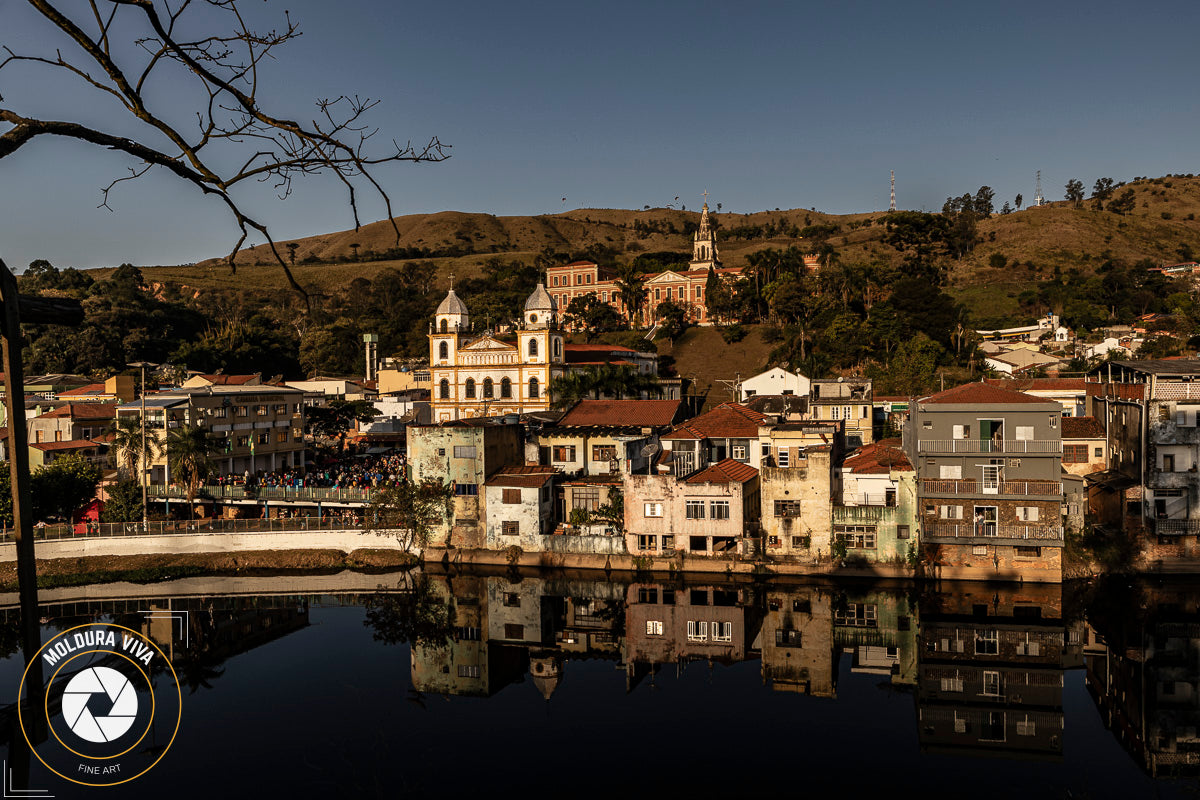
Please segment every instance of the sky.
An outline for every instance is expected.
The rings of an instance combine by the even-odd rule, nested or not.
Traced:
[[[998,201],[1033,198],[1038,169],[1046,199],[1061,199],[1066,180],[1116,179],[1200,171],[1200,110],[1190,32],[1200,27],[1200,3],[1017,2],[673,2],[541,3],[272,0],[242,4],[255,19],[279,22],[286,9],[304,32],[262,67],[259,100],[277,116],[308,118],[317,98],[352,94],[381,100],[370,116],[380,142],[440,138],[453,156],[442,164],[387,164],[376,172],[398,215],[453,210],[510,215],[554,213],[585,207],[699,206],[707,189],[711,207],[739,213],[790,207],[850,214],[887,209],[891,169],[895,170],[898,208],[938,211],[946,198],[990,185]],[[45,137],[0,160],[0,257],[16,270],[41,257],[60,267],[179,264],[228,253],[238,234],[222,204],[159,169],[114,189],[109,209],[99,208],[102,187],[137,165],[133,159],[89,144]],[[40,118],[80,121],[123,136],[146,136],[126,111],[70,75],[23,62],[0,69],[0,107]],[[267,185],[248,186],[235,196],[281,240],[352,228],[346,193],[333,178],[305,178],[284,201]],[[21,0],[0,0],[0,43],[20,53],[74,52],[63,38]],[[188,120],[198,99],[175,81],[148,82],[149,104],[167,119]],[[363,199],[363,222],[384,217],[383,205]]]

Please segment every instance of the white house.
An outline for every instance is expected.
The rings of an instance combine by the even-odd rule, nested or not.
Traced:
[[[739,385],[739,402],[744,402],[755,395],[788,395],[807,396],[810,389],[810,380],[801,374],[790,372],[780,367],[776,367],[753,377],[742,381]]]

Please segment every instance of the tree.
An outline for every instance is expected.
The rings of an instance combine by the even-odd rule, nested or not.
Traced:
[[[620,328],[622,320],[611,304],[601,301],[596,293],[575,296],[569,303],[566,310],[566,317],[568,322],[583,329],[587,341],[591,342],[601,333],[614,331]]]
[[[76,453],[56,458],[52,463],[36,470],[31,477],[32,518],[39,521],[54,518],[70,520],[75,511],[94,498],[100,477],[100,470],[83,457]],[[0,462],[0,521],[7,526],[13,525],[11,475],[8,462]]]
[[[173,482],[184,485],[188,506],[192,508],[196,497],[211,471],[211,458],[218,450],[219,444],[204,428],[192,425],[185,425],[169,430],[165,446],[170,472]]]
[[[1072,203],[1073,207],[1079,208],[1084,198],[1084,187],[1082,182],[1075,179],[1069,179],[1065,186],[1065,199]]]
[[[1017,210],[1021,210],[1023,203],[1023,196],[1020,192],[1015,196],[1014,204]]]
[[[144,434],[142,416],[118,416],[109,431],[113,435],[109,445],[109,453],[119,471],[126,477],[140,483],[148,462],[159,453],[159,447],[155,432],[149,431]]]
[[[973,209],[976,214],[984,218],[989,218],[994,210],[994,198],[995,194],[991,187],[985,185],[980,187],[974,198]]]
[[[931,387],[933,382],[937,363],[943,351],[943,347],[919,333],[900,344],[887,369],[873,376],[883,392],[909,396],[913,396]]]
[[[1123,193],[1109,202],[1108,207],[1109,211],[1123,216],[1131,212],[1134,208],[1136,203],[1135,198],[1135,191],[1131,188],[1127,188]]]
[[[1001,215],[1005,215],[1012,214],[1013,210],[1008,201],[1006,201],[1000,211]]]
[[[688,309],[682,304],[673,300],[665,300],[656,307],[655,312],[656,322],[659,326],[659,332],[673,343],[679,339],[689,326]]]
[[[14,74],[8,86],[30,85],[32,74],[50,72],[79,81],[105,99],[114,99],[129,115],[110,130],[89,122],[95,117],[72,105],[57,119],[40,114],[47,96],[30,94],[26,100],[35,112],[0,104],[0,160],[36,140],[58,137],[73,139],[126,154],[137,165],[102,189],[102,205],[107,207],[114,187],[159,167],[225,204],[240,232],[228,258],[230,266],[251,232],[262,235],[293,289],[304,294],[265,225],[246,212],[236,192],[243,186],[270,180],[282,198],[289,194],[295,177],[322,173],[334,175],[346,189],[356,229],[360,226],[357,195],[362,185],[382,199],[389,219],[393,218],[390,198],[374,174],[374,166],[392,162],[437,162],[449,156],[436,136],[422,147],[395,142],[377,153],[366,117],[378,101],[351,95],[319,100],[305,124],[269,111],[259,91],[260,75],[266,64],[278,58],[278,49],[300,35],[299,25],[286,14],[280,27],[264,30],[254,28],[248,8],[234,0],[169,4],[164,0],[94,0],[88,4],[60,3],[55,0],[27,0],[32,10],[46,25],[45,35],[25,41],[45,43],[28,51],[6,50],[0,68]],[[195,112],[176,119],[169,106],[175,96],[193,89],[203,98]],[[3,99],[20,104],[10,92]],[[397,242],[401,232],[392,220]]]
[[[306,419],[306,426],[311,433],[331,439],[338,439],[339,451],[344,451],[346,435],[356,422],[370,422],[381,413],[368,400],[355,400],[351,401],[336,399],[329,402],[326,407],[314,407],[309,409]]]
[[[626,265],[619,270],[615,283],[617,291],[625,308],[627,317],[631,328],[636,328],[640,314],[648,296],[648,291],[645,286],[645,279],[636,268],[631,265]]]
[[[365,509],[363,525],[365,532],[383,536],[393,536],[406,550],[425,548],[435,528],[447,522],[452,516],[452,491],[450,486],[434,482],[419,484],[405,482],[398,485],[385,487],[375,493],[369,506]]]
[[[107,488],[106,492],[108,497],[104,504],[102,512],[102,521],[110,523],[136,522],[141,520],[143,515],[142,490],[139,483],[129,478],[123,478]]]
[[[1106,177],[1096,179],[1091,196],[1095,201],[1095,210],[1102,210],[1103,204],[1112,194],[1114,190],[1114,183],[1113,179]]]
[[[293,266],[295,265],[296,253],[299,246],[296,242],[290,242],[285,246],[288,251],[289,263]]]

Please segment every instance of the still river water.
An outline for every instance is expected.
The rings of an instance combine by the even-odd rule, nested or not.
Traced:
[[[29,782],[59,797],[208,797],[539,796],[643,796],[702,792],[726,796],[877,793],[899,797],[1174,797],[1200,794],[1200,585],[1116,582],[1060,587],[951,583],[925,588],[848,583],[633,582],[566,574],[496,572],[467,574],[399,573],[357,578],[360,586],[380,585],[384,591],[317,595],[324,582],[304,579],[223,579],[219,595],[187,596],[185,584],[168,585],[152,599],[70,602],[43,607],[44,637],[85,622],[106,621],[144,630],[168,652],[183,687],[179,734],[162,761],[139,779],[115,788],[90,790],[58,779],[12,744],[13,726],[4,729],[6,761],[30,763]],[[18,651],[0,663],[0,683],[14,699],[24,662]],[[147,625],[144,609],[171,610],[187,623]],[[164,734],[152,730],[143,747],[161,746]],[[11,611],[4,642],[18,642]]]

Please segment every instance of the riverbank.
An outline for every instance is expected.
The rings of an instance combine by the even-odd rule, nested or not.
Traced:
[[[348,551],[332,548],[294,550],[249,550],[233,552],[115,555],[97,555],[36,560],[39,589],[114,582],[153,583],[203,575],[272,575],[303,572],[352,570],[363,571],[381,571],[413,566],[419,562],[418,557],[395,549],[375,548],[359,548]],[[0,592],[17,591],[16,562],[0,563]]]

